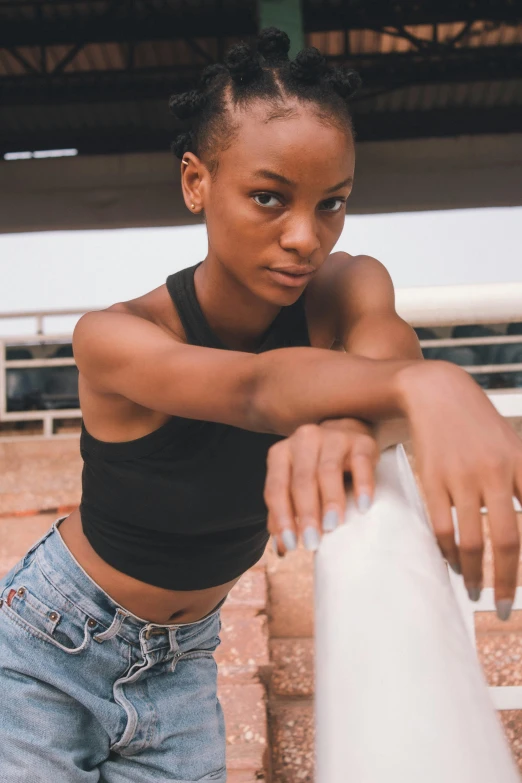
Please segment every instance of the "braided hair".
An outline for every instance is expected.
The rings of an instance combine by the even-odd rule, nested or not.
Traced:
[[[231,144],[238,126],[234,124],[230,107],[245,107],[258,99],[269,103],[271,110],[266,119],[282,118],[291,114],[293,109],[285,105],[292,98],[315,105],[318,116],[331,122],[353,135],[353,130],[348,102],[361,83],[358,73],[344,66],[331,67],[317,48],[311,47],[301,50],[293,61],[289,60],[290,39],[282,30],[273,27],[262,30],[253,46],[241,42],[229,49],[222,64],[212,64],[202,71],[198,88],[170,97],[169,108],[177,121],[178,133],[172,144],[172,151],[180,160],[188,150],[204,160],[212,176],[217,170],[217,151],[225,149]]]

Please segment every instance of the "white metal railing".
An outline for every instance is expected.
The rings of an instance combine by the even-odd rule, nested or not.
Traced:
[[[14,321],[24,319],[34,319],[35,328],[32,333],[36,335],[41,335],[45,334],[45,319],[67,316],[80,316],[89,311],[101,308],[85,308],[81,309],[77,308],[21,311],[16,311],[9,313],[0,313],[0,335],[2,335],[2,325],[10,321]],[[28,335],[19,335],[25,339]]]
[[[521,783],[495,708],[522,708],[522,688],[489,689],[469,637],[474,635],[472,605],[463,587],[462,577],[450,576],[433,533],[404,450],[400,445],[384,451],[377,467],[375,500],[367,514],[360,514],[349,492],[345,523],[323,538],[315,556],[316,783],[447,783]],[[492,591],[485,591],[479,610],[492,608]]]
[[[399,314],[413,326],[444,327],[470,323],[497,324],[522,321],[522,282],[513,284],[404,288],[396,290],[396,304]],[[40,311],[23,311],[0,314],[0,421],[44,421],[44,438],[53,435],[53,422],[57,419],[82,417],[80,409],[13,411],[6,411],[6,370],[12,368],[67,366],[74,365],[74,359],[38,359],[5,361],[5,346],[71,341],[71,331],[60,333],[46,330],[48,323],[57,318],[81,316],[84,312],[100,308],[72,308]],[[502,335],[494,336],[459,338],[446,338],[420,341],[423,348],[441,348],[463,346],[484,346],[498,344],[522,344],[522,335]],[[522,416],[522,390],[508,389],[495,389],[486,392],[499,411],[505,416]],[[462,368],[476,376],[492,373],[502,374],[522,371],[522,363],[472,365]],[[7,335],[2,325],[14,323],[22,319],[32,319],[34,324],[28,333]]]
[[[522,281],[506,284],[492,284],[401,288],[396,290],[396,309],[402,317],[414,326],[439,326],[478,323],[488,324],[514,322],[522,320]]]
[[[0,314],[0,422],[38,421],[43,422],[43,437],[65,438],[78,436],[76,434],[54,435],[54,422],[58,419],[74,419],[81,418],[81,410],[77,408],[46,410],[7,411],[6,372],[10,369],[20,369],[75,366],[74,358],[51,358],[6,360],[6,347],[40,344],[58,344],[70,342],[72,338],[71,331],[59,332],[46,331],[46,320],[66,316],[81,316],[90,309],[98,308],[72,309],[68,308],[42,311],[20,311]],[[4,334],[3,325],[15,323],[23,319],[34,320],[33,328],[25,333]],[[11,436],[5,440],[16,439],[16,436]]]

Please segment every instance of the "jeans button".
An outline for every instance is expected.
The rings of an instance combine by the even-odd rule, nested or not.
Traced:
[[[20,596],[24,596],[26,591],[25,587],[21,587],[17,590],[17,594]]]

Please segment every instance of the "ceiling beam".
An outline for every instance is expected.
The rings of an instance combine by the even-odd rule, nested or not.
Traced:
[[[70,0],[57,4],[55,0],[32,2],[4,0],[0,6],[0,47],[77,44],[83,41],[96,42],[124,42],[130,40],[169,40],[223,36],[254,36],[258,29],[257,0],[245,0],[221,3],[217,0],[213,4],[170,0],[157,6],[138,0],[115,0],[90,4]],[[302,23],[304,32],[346,29],[352,30],[388,26],[458,22],[477,20],[512,23],[520,21],[520,7],[517,0],[400,0],[345,0],[341,3],[324,0],[302,0]],[[69,5],[74,13],[61,14]]]
[[[201,65],[160,68],[108,70],[64,73],[28,73],[18,76],[0,78],[0,107],[23,105],[56,105],[86,103],[114,103],[131,100],[168,100],[168,95],[192,88],[200,73]],[[465,83],[479,81],[505,81],[519,78],[522,73],[522,44],[503,47],[486,47],[448,52],[444,58],[428,53],[409,53],[349,57],[348,63],[360,71],[364,86],[355,102],[364,101],[375,92],[389,91],[408,86],[417,85]],[[347,62],[345,57],[328,58],[333,62]]]
[[[354,123],[358,142],[436,137],[452,137],[461,135],[500,134],[520,132],[521,124],[521,112],[519,107],[496,106],[490,109],[467,107],[451,107],[426,111],[414,111],[354,113]],[[0,129],[0,156],[6,153],[21,150],[32,150],[75,148],[82,154],[99,154],[168,151],[175,131],[143,127],[111,126],[102,128],[39,130],[32,132],[22,131],[11,137]]]

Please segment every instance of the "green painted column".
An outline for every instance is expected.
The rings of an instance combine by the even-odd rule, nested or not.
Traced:
[[[258,7],[259,29],[273,26],[283,30],[287,33],[291,41],[290,57],[294,57],[297,52],[305,46],[301,4],[301,0],[258,0]]]

